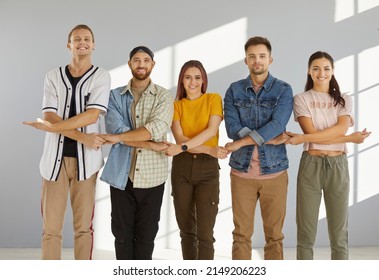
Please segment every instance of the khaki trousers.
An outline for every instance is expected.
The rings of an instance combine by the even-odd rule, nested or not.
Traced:
[[[218,211],[219,197],[219,168],[218,159],[206,154],[193,154],[185,152],[173,157],[171,178],[172,186],[172,193],[176,218],[180,231],[182,254],[184,260],[210,260],[214,259],[214,245],[215,241],[214,234],[214,228]]]
[[[250,260],[252,256],[252,237],[254,230],[254,224],[255,210],[258,199],[259,200],[266,244],[264,247],[264,260],[283,260],[283,241],[284,237],[282,230],[286,213],[286,203],[288,183],[288,176],[287,171],[285,171],[277,177],[270,179],[245,179],[231,174],[231,183],[232,205],[234,227],[233,234],[232,260]]]
[[[56,260],[61,259],[62,233],[68,198],[69,193],[73,216],[74,242],[74,251],[75,259],[88,260],[92,258],[93,240],[93,235],[92,222],[94,211],[96,178],[97,174],[92,175],[89,179],[82,181],[77,181],[77,162],[76,158],[65,157],[61,167],[60,173],[57,181],[50,181],[43,179],[41,205],[43,221],[42,254],[42,259],[51,260]]]
[[[319,211],[322,195],[324,198],[330,243],[332,260],[348,260],[348,216],[349,194],[349,173],[348,162],[346,154],[338,156],[330,157],[313,156],[303,152],[299,168],[297,182],[297,206],[296,211],[297,233],[297,259],[304,260],[312,260],[314,254],[313,247],[315,242],[318,222]]]

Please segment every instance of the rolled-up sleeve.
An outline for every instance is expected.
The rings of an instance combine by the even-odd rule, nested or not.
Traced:
[[[173,115],[173,99],[169,91],[162,91],[157,94],[157,103],[154,109],[152,110],[148,120],[145,124],[144,127],[148,130],[151,135],[151,141],[161,141],[166,136],[167,132],[171,126]]]
[[[120,102],[117,101],[116,95],[119,95],[119,93],[114,91],[111,91],[109,100],[107,116],[106,114],[105,119],[105,128],[107,133],[114,134],[119,134],[130,130],[131,128],[125,120],[125,115],[122,110]]]

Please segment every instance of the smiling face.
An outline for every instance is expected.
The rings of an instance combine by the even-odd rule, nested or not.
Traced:
[[[155,64],[155,63],[150,56],[146,53],[142,51],[139,51],[132,56],[128,63],[128,64],[131,70],[133,77],[140,81],[147,79],[150,75]]]
[[[314,89],[318,91],[325,91],[325,89],[329,88],[329,84],[331,80],[334,73],[333,68],[331,61],[324,57],[313,60],[311,63],[308,70],[308,74],[309,74],[312,80],[314,85]]]
[[[71,52],[74,56],[82,56],[91,55],[95,45],[94,40],[92,34],[89,30],[85,29],[76,29],[72,31],[69,42],[67,43],[67,47]]]
[[[249,69],[251,75],[259,76],[260,75],[267,75],[268,73],[269,66],[272,62],[272,59],[271,54],[267,47],[263,44],[258,44],[260,45],[252,45],[247,48],[246,53],[245,62]]]
[[[198,97],[202,94],[202,90],[203,80],[201,72],[199,68],[195,67],[189,67],[184,73],[182,81],[183,86],[188,96],[194,96]]]

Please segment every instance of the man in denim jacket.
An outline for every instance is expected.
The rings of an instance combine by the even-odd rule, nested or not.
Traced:
[[[265,236],[264,259],[283,259],[283,242],[284,236],[282,232],[286,210],[286,201],[288,182],[288,159],[284,142],[287,137],[284,132],[292,112],[293,102],[293,93],[290,85],[274,77],[269,73],[268,69],[273,60],[271,56],[271,43],[264,37],[252,37],[245,43],[245,62],[251,74],[245,79],[240,80],[231,84],[226,93],[224,100],[224,111],[225,123],[228,136],[234,141],[224,145],[232,153],[230,158],[232,203],[234,225],[232,255],[232,259],[251,259],[252,247],[252,236],[254,229],[254,220],[256,204],[259,198]]]

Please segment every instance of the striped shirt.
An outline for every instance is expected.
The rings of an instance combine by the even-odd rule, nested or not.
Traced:
[[[93,108],[101,110],[103,115],[106,115],[109,98],[110,86],[110,76],[108,72],[101,68],[93,66],[80,80],[77,84],[75,92],[76,110],[78,115],[86,110]],[[42,113],[51,112],[55,113],[64,120],[69,119],[70,106],[70,102],[73,90],[68,77],[65,72],[65,67],[61,67],[47,73],[44,84],[44,93]],[[40,171],[43,178],[50,181],[57,181],[63,160],[63,155],[64,135],[57,133],[53,133],[47,132],[46,134],[43,154],[40,163]],[[81,143],[77,141],[78,168],[77,177],[78,180],[85,180],[98,171],[103,165],[103,156],[101,150],[95,150],[85,146]],[[101,133],[99,119],[96,123],[77,129],[84,133]]]

